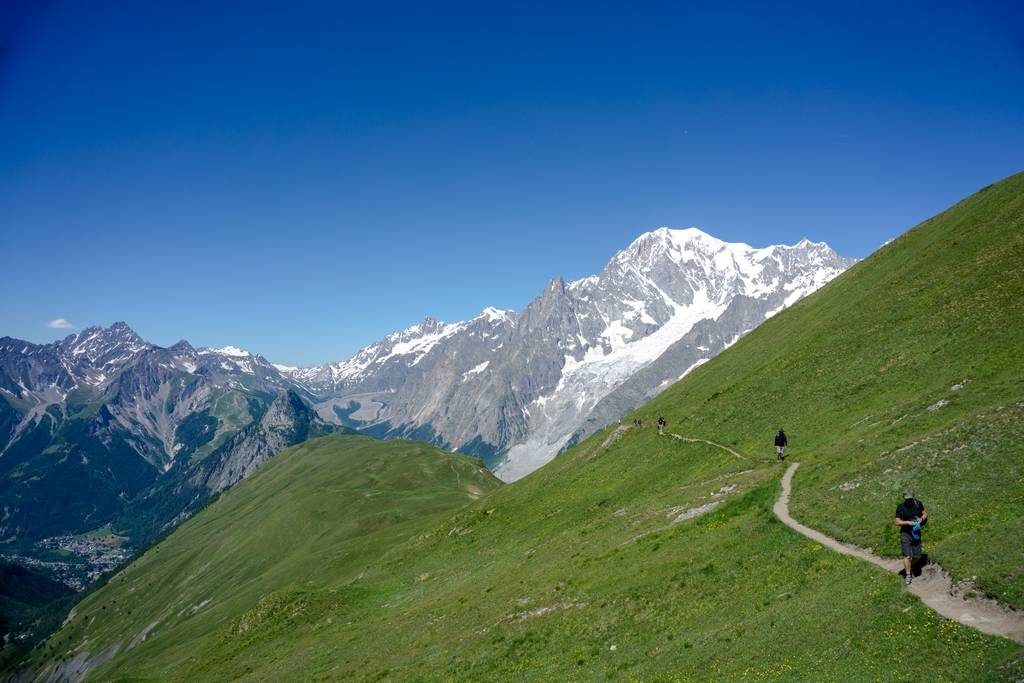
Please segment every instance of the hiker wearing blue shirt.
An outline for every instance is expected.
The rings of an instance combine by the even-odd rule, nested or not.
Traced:
[[[774,442],[778,461],[782,462],[785,458],[785,449],[788,445],[788,439],[783,429],[780,427],[775,437]]]
[[[921,529],[928,519],[928,513],[924,505],[914,497],[913,492],[907,490],[904,495],[904,502],[896,508],[895,524],[900,528],[900,539],[905,571],[905,584],[909,586],[912,582],[912,569],[914,561],[920,559],[922,554],[921,535]]]

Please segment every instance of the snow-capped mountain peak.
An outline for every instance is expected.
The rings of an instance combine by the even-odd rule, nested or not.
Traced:
[[[776,245],[759,248],[721,240],[697,228],[659,228],[641,235],[612,257],[600,273],[567,283],[560,277],[552,278],[535,300],[519,313],[488,307],[470,321],[445,323],[429,318],[364,348],[345,361],[314,368],[281,370],[324,398],[322,416],[336,419],[333,411],[343,406],[347,419],[379,435],[427,437],[440,445],[489,458],[502,478],[515,479],[543,464],[568,444],[624,414],[730,344],[759,323],[828,281],[851,264],[824,245],[804,240],[793,246]]]
[[[324,391],[352,384],[376,369],[397,363],[409,366],[414,365],[441,340],[459,330],[465,323],[448,324],[428,316],[421,321],[400,331],[389,334],[382,339],[367,346],[345,361],[306,368],[292,368],[282,365],[276,366],[279,371],[308,387]]]
[[[61,351],[72,358],[79,359],[93,365],[114,365],[126,362],[139,353],[151,347],[149,343],[145,341],[124,322],[117,322],[106,328],[95,326],[87,328],[78,333],[70,335],[60,342]]]
[[[489,306],[484,308],[481,312],[474,320],[484,319],[490,322],[504,321],[512,314],[514,314],[514,311],[498,309],[494,307]]]
[[[198,353],[203,354],[216,354],[240,358],[247,358],[252,356],[251,352],[231,345],[218,348],[207,347],[199,350]]]

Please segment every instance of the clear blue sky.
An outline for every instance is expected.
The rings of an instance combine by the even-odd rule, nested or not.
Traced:
[[[827,241],[844,255],[865,256],[881,243],[975,190],[1024,167],[1024,11],[1017,2],[753,3],[545,3],[63,2],[0,0],[0,246],[5,296],[0,297],[0,333],[43,342],[68,333],[45,325],[62,317],[81,327],[123,319],[155,343],[236,344],[281,362],[307,364],[346,357],[360,346],[424,316],[463,320],[487,305],[520,309],[556,274],[570,279],[593,273],[639,233],[658,227],[697,225],[722,238],[762,245],[808,238]]]

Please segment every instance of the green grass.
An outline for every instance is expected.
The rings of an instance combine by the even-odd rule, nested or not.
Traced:
[[[664,412],[672,430],[733,444],[760,457],[771,458],[771,435],[782,424],[790,435],[792,458],[805,462],[795,479],[794,516],[832,535],[896,556],[899,549],[891,522],[903,489],[911,486],[931,510],[925,541],[930,554],[959,577],[976,576],[982,590],[1018,608],[1024,608],[1024,439],[1024,177],[1020,173],[973,196],[915,228],[788,311],[768,321],[713,362],[702,367],[639,412],[649,418]]]
[[[902,590],[898,578],[815,545],[778,523],[769,511],[778,489],[774,467],[754,468],[712,447],[679,443],[649,431],[629,433],[606,450],[578,451],[552,464],[552,471],[497,490],[421,530],[357,573],[330,571],[331,582],[280,581],[281,587],[224,616],[216,628],[195,633],[179,643],[160,633],[94,674],[101,680],[134,677],[183,680],[280,679],[572,680],[611,679],[674,680],[791,678],[818,681],[825,670],[831,679],[898,679],[911,648],[919,659],[915,676],[961,679],[1010,677],[1021,673],[1018,646],[939,619]],[[711,513],[671,526],[679,512],[721,498],[726,501]],[[194,572],[197,559],[178,569],[179,575]]]
[[[71,623],[47,642],[48,654],[68,654],[69,644],[84,636],[95,642],[127,646],[151,624],[156,624],[139,653],[159,634],[159,646],[191,652],[194,638],[214,632],[221,622],[243,612],[273,590],[285,585],[312,586],[348,579],[384,551],[442,514],[500,485],[476,460],[442,452],[423,443],[383,442],[360,436],[329,436],[284,451],[263,467],[250,486],[233,488],[75,607]]]
[[[421,490],[436,490],[443,467],[431,477],[409,476],[401,458],[419,448],[424,462],[465,462],[457,486],[477,466],[411,443],[363,441],[364,455],[386,448],[398,464],[387,472],[405,482],[397,499],[349,498],[318,482],[328,479],[369,494],[381,487],[384,458],[348,456],[350,440],[313,441],[318,458],[280,457],[192,520],[79,607],[72,622],[50,641],[51,657],[129,643],[154,621],[150,636],[93,672],[96,680],[134,679],[211,680],[519,680],[1016,680],[1024,676],[1024,649],[1006,639],[990,637],[938,617],[902,590],[899,577],[810,543],[770,515],[782,469],[772,461],[771,436],[780,424],[791,434],[792,458],[801,460],[791,509],[798,520],[890,555],[897,549],[892,517],[900,489],[911,484],[933,512],[925,540],[931,554],[959,577],[976,576],[980,589],[1022,607],[1021,412],[1024,401],[1024,278],[1024,176],[1013,176],[918,227],[802,302],[775,317],[637,412],[649,424],[664,414],[670,431],[728,444],[750,458],[743,461],[715,447],[660,437],[652,427],[627,430],[616,441],[606,428],[524,480],[470,500],[446,479],[444,503],[431,514],[403,516]],[[709,513],[672,524],[681,514],[718,503]],[[364,535],[362,526],[372,519],[383,523]],[[335,501],[358,500],[355,510]]]

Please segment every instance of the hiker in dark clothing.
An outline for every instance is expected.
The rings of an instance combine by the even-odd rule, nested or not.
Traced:
[[[778,461],[783,461],[785,457],[785,449],[788,444],[788,440],[784,431],[781,427],[777,433],[774,440]]]
[[[666,424],[664,417],[659,417],[657,423],[659,435],[663,435]]]
[[[900,540],[905,572],[905,584],[909,586],[912,582],[913,561],[920,559],[922,555],[921,534],[921,527],[927,522],[928,513],[924,505],[909,490],[904,493],[904,501],[896,508],[895,523],[900,528]]]

